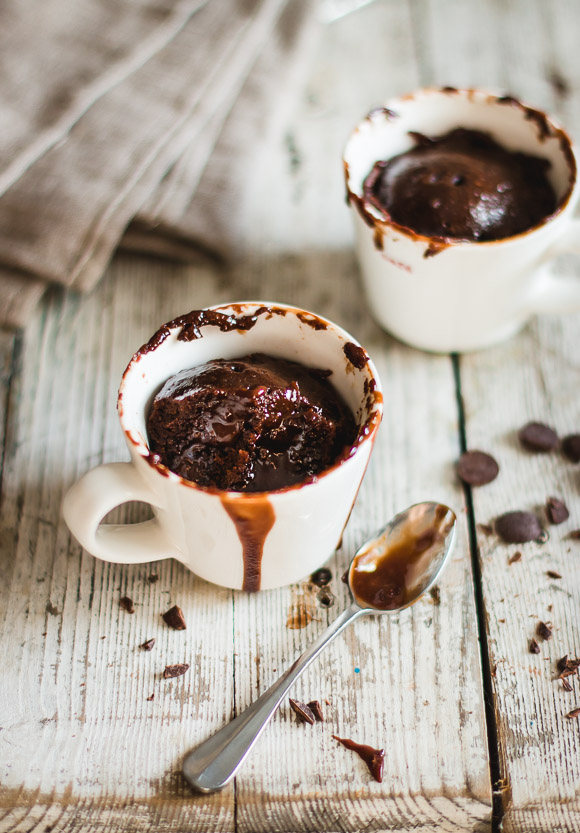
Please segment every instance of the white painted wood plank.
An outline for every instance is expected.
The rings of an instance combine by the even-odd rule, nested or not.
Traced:
[[[544,544],[507,545],[479,531],[478,537],[488,626],[491,662],[495,670],[494,683],[501,755],[511,797],[504,821],[505,831],[574,830],[580,825],[580,774],[578,754],[578,723],[564,717],[580,700],[579,680],[571,678],[573,692],[565,692],[557,679],[556,661],[563,655],[577,656],[580,652],[580,552],[578,542],[567,539],[568,532],[580,525],[577,468],[558,453],[537,456],[522,449],[517,439],[517,430],[529,420],[539,420],[555,426],[562,435],[579,430],[580,406],[577,392],[580,379],[577,316],[567,319],[551,318],[532,324],[512,343],[462,360],[463,391],[467,414],[468,446],[490,451],[500,461],[501,470],[497,481],[473,493],[476,517],[480,523],[488,523],[503,512],[515,509],[538,511],[545,523],[543,508],[549,495],[559,496],[568,504],[572,517],[561,526],[549,526],[550,540]],[[554,623],[554,637],[547,643],[534,634],[539,621]],[[536,636],[542,651],[536,656],[529,652],[529,639]],[[523,554],[521,560],[510,565],[507,560],[518,550]],[[561,580],[549,578],[547,569],[563,575]]]

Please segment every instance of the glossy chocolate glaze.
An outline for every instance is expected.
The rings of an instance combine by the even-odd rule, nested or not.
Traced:
[[[307,367],[298,363],[257,353],[231,360],[218,359],[179,373],[169,379],[154,399],[147,421],[150,449],[171,470],[183,477],[202,486],[226,491],[267,492],[309,481],[342,458],[350,456],[357,433],[353,414],[328,379],[330,371]]]
[[[389,160],[377,162],[365,180],[363,190],[365,199],[398,224],[425,236],[477,241],[498,240],[518,234],[539,224],[556,211],[558,202],[546,174],[550,164],[546,159],[508,150],[495,142],[489,134],[458,127],[442,136],[432,138],[412,132],[416,147]]]
[[[360,744],[350,739],[341,738],[333,734],[333,738],[339,742],[348,749],[357,753],[367,765],[373,778],[380,783],[382,781],[385,753],[384,749],[376,749],[368,745]]]
[[[261,580],[261,567],[264,544],[267,536],[275,522],[275,513],[271,504],[266,496],[251,498],[246,497],[242,498],[223,495],[221,501],[225,510],[235,525],[242,546],[244,571],[242,589],[248,592],[254,592],[260,590]]]
[[[349,582],[354,598],[361,606],[384,610],[398,609],[417,597],[418,591],[417,581],[423,574],[425,564],[429,562],[436,551],[441,549],[454,523],[454,516],[445,505],[438,505],[432,518],[415,517],[411,511],[406,522],[392,528],[385,534],[357,553],[350,568]]]

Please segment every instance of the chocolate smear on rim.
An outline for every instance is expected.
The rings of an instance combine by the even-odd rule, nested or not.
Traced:
[[[248,592],[255,592],[259,590],[261,585],[261,565],[265,541],[275,522],[275,512],[267,497],[241,498],[235,498],[224,495],[221,498],[222,505],[234,524],[242,547],[243,567],[243,578],[242,589]]]
[[[549,520],[552,524],[557,525],[566,521],[569,517],[569,511],[565,503],[560,499],[556,497],[548,497],[546,504],[546,513]]]
[[[166,679],[178,677],[184,674],[190,669],[190,665],[185,663],[183,664],[179,664],[169,665],[165,667],[163,674],[163,678]]]
[[[385,752],[384,749],[376,749],[368,745],[360,744],[350,739],[342,738],[336,735],[331,736],[348,749],[357,753],[367,765],[372,776],[377,782],[381,783],[383,774]]]
[[[477,450],[464,452],[459,459],[457,469],[460,479],[465,483],[472,486],[478,486],[485,485],[495,480],[499,472],[499,466],[495,459],[490,455],[484,452]]]
[[[536,633],[543,639],[547,641],[552,638],[552,630],[547,624],[542,621],[537,624]]]
[[[350,362],[356,369],[362,369],[367,363],[369,358],[365,350],[361,347],[351,342],[347,342],[343,347],[343,351]]]
[[[495,524],[495,529],[497,533],[505,543],[523,543],[536,540],[541,536],[543,530],[539,520],[535,514],[525,511],[513,511],[504,514],[496,519]]]
[[[135,608],[133,600],[127,596],[123,596],[119,601],[120,607],[130,614],[135,614]]]
[[[177,605],[175,605],[161,615],[167,625],[176,630],[185,630],[187,627],[182,609]]]
[[[562,452],[571,462],[576,463],[580,462],[580,434],[572,434],[563,438],[562,443]]]
[[[558,447],[559,443],[559,439],[557,434],[554,429],[544,423],[536,422],[529,422],[518,431],[518,436],[521,443],[527,450],[535,452],[544,453],[551,451]]]
[[[313,725],[315,721],[315,715],[309,706],[299,701],[289,698],[289,702],[291,707],[298,717],[301,722]]]
[[[308,701],[307,706],[311,711],[315,718],[316,722],[324,722],[324,718],[320,703],[318,700]]]

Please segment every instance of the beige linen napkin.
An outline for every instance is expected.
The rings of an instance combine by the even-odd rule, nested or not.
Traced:
[[[24,3],[1,30],[0,49],[12,71],[0,100],[0,114],[8,126],[0,146],[0,325],[22,326],[47,283],[57,283],[83,290],[92,288],[101,275],[131,220],[126,246],[182,257],[207,249],[222,255],[240,242],[230,212],[244,179],[243,172],[248,150],[268,133],[264,126],[280,112],[280,103],[289,94],[291,67],[303,66],[315,26],[309,0],[209,0],[205,2],[93,1],[51,0],[42,7],[43,38],[30,36],[32,3]]]

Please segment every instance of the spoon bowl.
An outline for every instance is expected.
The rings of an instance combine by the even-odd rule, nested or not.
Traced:
[[[357,550],[348,572],[348,582],[352,597],[351,604],[292,665],[283,676],[242,713],[186,756],[183,767],[184,778],[198,791],[209,793],[222,788],[234,777],[291,686],[324,647],[358,617],[369,614],[398,612],[414,604],[437,580],[449,558],[455,540],[456,516],[447,506],[433,501],[413,505],[397,515],[376,535]]]

